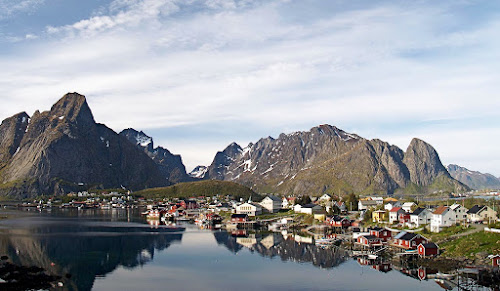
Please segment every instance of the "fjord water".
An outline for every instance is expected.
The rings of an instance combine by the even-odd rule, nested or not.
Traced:
[[[353,290],[443,290],[432,280],[421,280],[386,267],[383,273],[373,266],[363,266],[340,251],[325,250],[304,242],[300,243],[277,233],[267,233],[246,235],[199,229],[194,225],[185,224],[180,227],[161,226],[157,228],[149,225],[139,212],[131,210],[106,210],[37,212],[0,221],[0,254],[6,254],[12,262],[22,265],[42,267],[52,274],[63,276],[60,280],[64,287],[55,287],[55,290]]]

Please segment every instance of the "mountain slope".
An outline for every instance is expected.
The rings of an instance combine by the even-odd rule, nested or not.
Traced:
[[[473,189],[500,189],[500,179],[490,174],[478,172],[479,171],[471,171],[466,168],[457,165],[451,164],[447,166],[448,171],[452,177]]]
[[[405,153],[400,149],[378,139],[368,140],[329,125],[322,125],[305,132],[297,132],[290,134],[282,134],[276,139],[269,137],[242,148],[234,142],[223,151],[218,152],[208,170],[208,177],[212,179],[236,181],[259,191],[275,191],[288,194],[320,194],[326,192],[333,192],[338,194],[357,193],[390,193],[416,185],[420,191],[434,191],[435,181],[439,177],[440,184],[447,184],[447,189],[452,185],[451,191],[461,191],[467,188],[451,178],[440,161],[436,151],[429,145],[418,139],[413,140]]]
[[[154,147],[153,139],[145,134],[144,132],[130,128],[122,131],[120,135],[124,137],[147,154],[156,164],[163,175],[170,181],[174,183],[193,181],[192,177],[188,176],[180,155],[175,155],[163,147]]]
[[[43,194],[59,194],[84,188],[110,188],[123,186],[133,190],[157,186],[168,185],[168,181],[163,177],[149,157],[132,145],[125,139],[104,125],[95,123],[93,116],[84,96],[76,93],[68,93],[52,106],[51,110],[43,112],[36,111],[25,127],[23,120],[27,121],[25,113],[18,114],[3,122],[0,130],[1,150],[5,158],[0,173],[0,194],[7,195],[17,198],[28,197]],[[17,146],[16,151],[12,154],[12,149]]]

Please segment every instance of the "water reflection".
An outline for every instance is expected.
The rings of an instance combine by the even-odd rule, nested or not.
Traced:
[[[380,256],[376,258],[361,257],[351,258],[347,249],[334,247],[326,248],[316,245],[313,238],[294,233],[257,232],[244,230],[224,231],[197,230],[195,226],[170,226],[148,222],[138,214],[124,211],[86,214],[82,213],[45,214],[0,222],[0,254],[7,254],[14,263],[26,266],[39,266],[56,275],[72,274],[70,278],[63,278],[64,290],[91,290],[94,285],[118,288],[110,273],[118,269],[115,275],[128,274],[120,278],[123,284],[129,284],[133,281],[143,280],[146,289],[150,286],[163,286],[167,281],[173,286],[180,286],[186,289],[197,289],[198,285],[185,281],[185,277],[197,276],[206,282],[210,280],[215,289],[223,287],[230,289],[243,283],[251,284],[257,278],[263,278],[273,273],[274,277],[265,282],[259,282],[264,289],[283,285],[283,290],[307,288],[317,289],[330,283],[343,284],[345,290],[356,290],[360,289],[381,290],[388,289],[392,286],[406,286],[409,281],[419,284],[429,290],[449,289],[458,290],[473,287],[490,286],[490,291],[498,287],[498,282],[493,285],[479,279],[479,274],[465,274],[459,270],[444,270],[420,266],[416,261],[402,260]],[[365,278],[372,280],[386,280],[389,276],[392,281],[373,286]],[[358,281],[356,271],[360,270],[371,274]],[[313,277],[317,285],[298,285]],[[262,259],[254,255],[274,260],[263,266]],[[105,276],[106,280],[95,282],[97,278]],[[167,252],[158,253],[176,244]],[[133,270],[135,277],[127,278]],[[287,286],[280,278],[287,278]],[[301,263],[297,264],[283,263],[279,261]],[[221,282],[220,276],[224,276],[224,286]],[[143,265],[147,271],[139,272]],[[296,279],[301,274],[305,274],[302,279]],[[320,273],[319,268],[329,270]],[[182,281],[175,285],[176,279]]]
[[[105,222],[71,219],[44,219],[37,217],[30,217],[11,222],[15,228],[4,228],[0,237],[0,254],[7,254],[13,263],[26,266],[38,266],[44,268],[49,273],[62,276],[68,273],[70,278],[63,278],[64,290],[91,290],[96,277],[102,277],[119,267],[132,268],[143,265],[154,259],[155,252],[168,248],[172,243],[181,241],[184,228],[164,227],[151,228],[149,225],[136,223]]]

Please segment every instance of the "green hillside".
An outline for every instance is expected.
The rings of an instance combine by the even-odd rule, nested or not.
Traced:
[[[242,198],[246,200],[252,195],[252,200],[257,201],[262,197],[250,189],[237,183],[225,181],[211,180],[207,180],[206,181],[179,183],[171,186],[158,188],[151,188],[135,192],[134,194],[138,196],[143,196],[147,198],[169,198],[182,197],[213,196],[219,194],[224,196],[226,195],[230,195],[236,198]]]

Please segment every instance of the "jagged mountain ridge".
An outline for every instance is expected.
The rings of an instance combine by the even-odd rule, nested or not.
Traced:
[[[189,175],[190,177],[200,179],[206,178],[205,177],[208,171],[208,167],[201,165],[197,166],[189,173]]]
[[[31,118],[24,112],[4,120],[0,126],[0,153],[1,157],[0,172],[0,195],[6,195],[16,198],[32,197],[42,194],[61,194],[85,188],[111,188],[124,187],[134,190],[150,187],[166,186],[170,184],[161,174],[152,160],[144,153],[132,145],[125,139],[104,125],[96,123],[85,97],[77,93],[68,93],[55,103],[49,111],[40,112],[36,111]]]
[[[154,144],[153,139],[142,131],[138,131],[134,129],[130,128],[122,131],[119,134],[124,137],[147,154],[156,164],[163,175],[170,181],[174,183],[193,181],[194,179],[186,173],[186,170],[180,155],[174,155],[168,150],[160,146],[154,148]]]
[[[482,189],[500,189],[500,179],[492,175],[487,173],[483,173],[476,171],[472,171],[464,167],[453,164],[447,166],[448,171],[452,177],[473,189],[481,190]]]
[[[303,194],[333,192],[341,194],[354,193],[393,193],[397,191],[421,191],[430,192],[438,190],[463,191],[466,187],[451,177],[442,164],[436,151],[428,144],[418,139],[413,139],[405,153],[397,147],[377,139],[368,140],[329,125],[322,125],[305,132],[297,132],[290,134],[282,134],[276,139],[270,137],[264,138],[243,148],[235,143],[230,144],[224,151],[218,152],[208,170],[208,178],[213,179],[237,181],[258,191]]]

